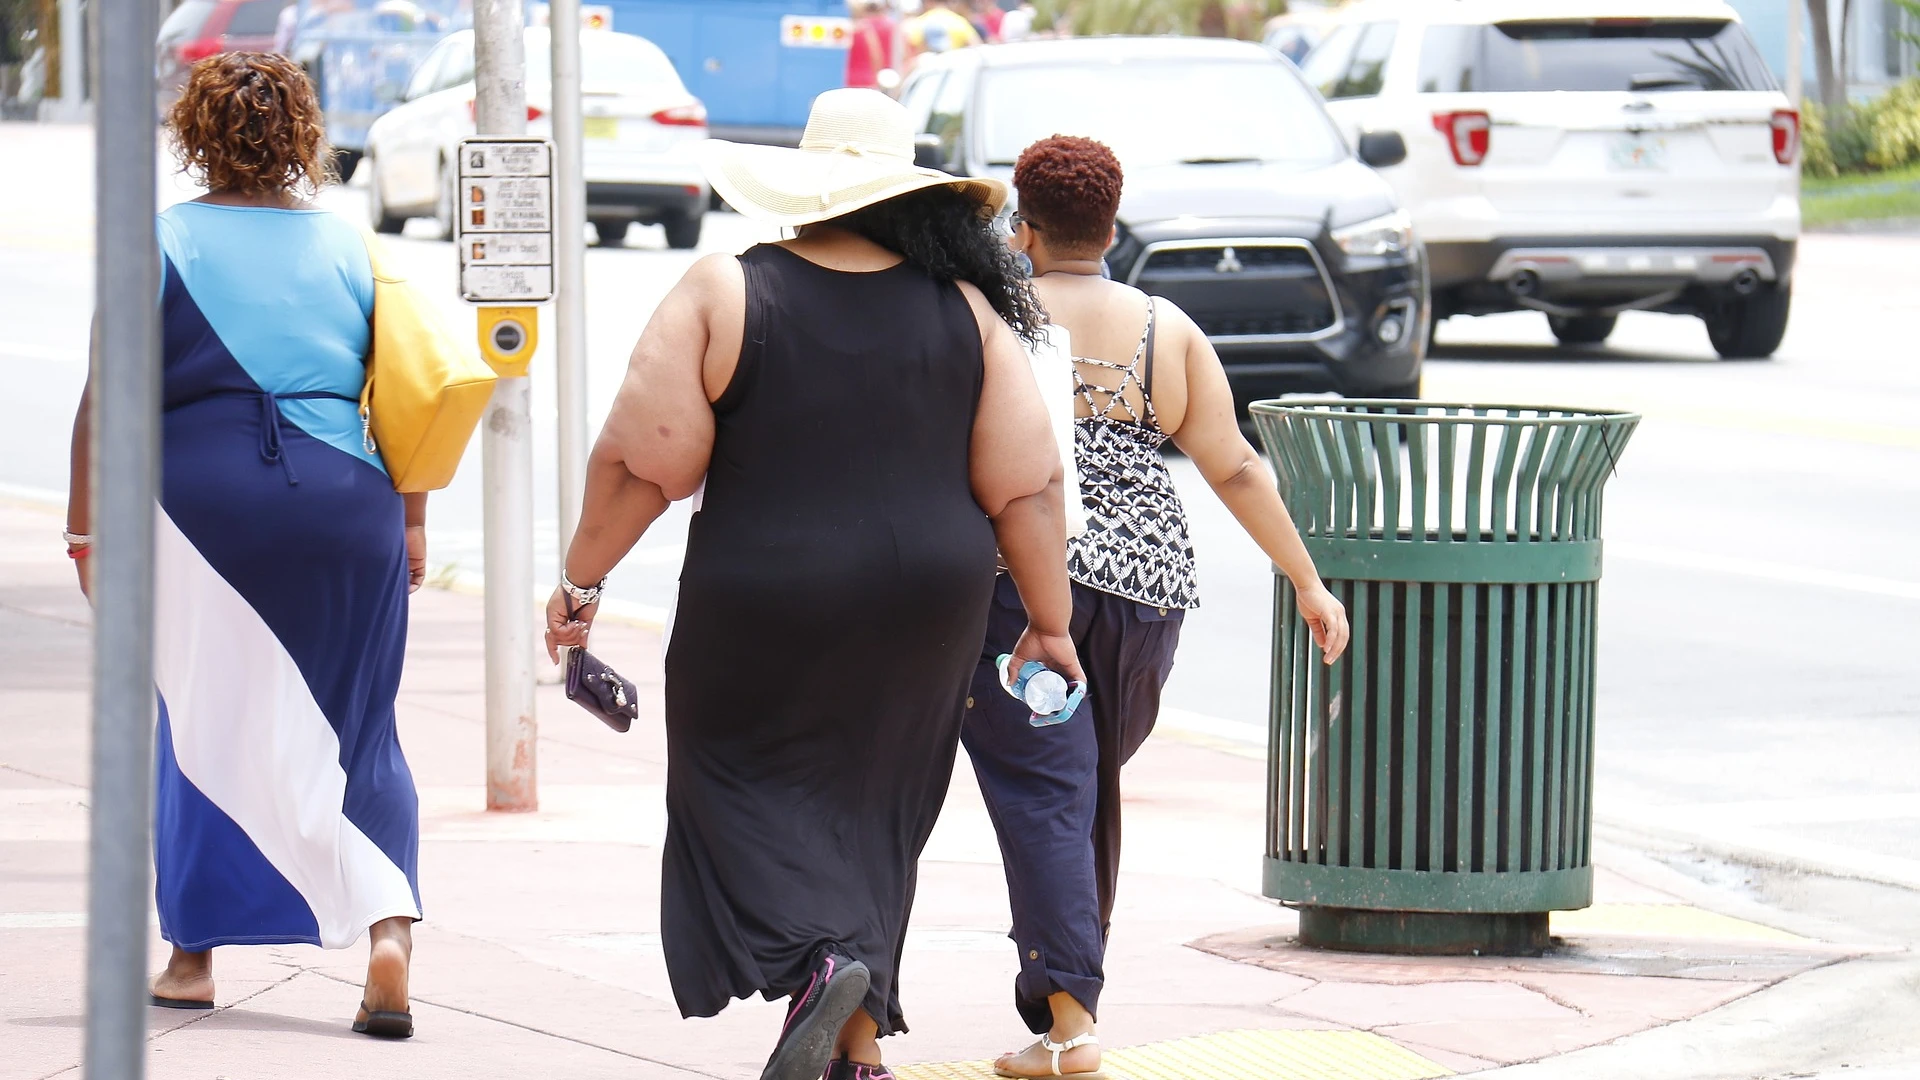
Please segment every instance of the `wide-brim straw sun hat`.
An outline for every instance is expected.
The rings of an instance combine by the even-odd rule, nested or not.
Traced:
[[[750,218],[790,228],[817,223],[924,188],[950,186],[970,191],[995,214],[1007,203],[1008,187],[996,179],[961,177],[915,165],[915,140],[908,112],[901,104],[879,91],[860,88],[827,90],[815,99],[798,149],[709,140],[700,147],[700,164],[716,192],[735,210]]]

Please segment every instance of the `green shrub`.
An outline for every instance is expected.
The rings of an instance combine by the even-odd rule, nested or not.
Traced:
[[[1840,171],[1835,161],[1822,114],[1822,110],[1811,102],[1806,102],[1801,113],[1801,158],[1803,175],[1822,178],[1830,178],[1839,175]]]
[[[1828,178],[1842,174],[1897,169],[1920,161],[1920,77],[1899,83],[1878,99],[1864,105],[1848,107],[1835,123],[1819,105],[1807,101],[1802,113],[1802,167],[1804,175]]]
[[[1920,160],[1920,78],[1904,80],[1862,110],[1868,137],[1864,157],[1866,164],[1876,169],[1895,169]]]

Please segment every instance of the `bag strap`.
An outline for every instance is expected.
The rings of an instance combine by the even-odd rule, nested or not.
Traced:
[[[379,286],[383,283],[397,283],[403,280],[389,274],[384,246],[372,230],[363,225],[359,229],[368,257],[371,275],[374,280],[375,302],[373,319],[377,322]],[[369,350],[364,366],[365,376],[360,397],[360,416],[363,426],[363,441],[370,453],[375,452],[370,416],[375,372],[372,364],[374,335],[370,325]]]
[[[386,250],[383,243],[372,230],[363,225],[358,228],[367,252],[371,273],[377,282],[397,283],[406,279],[394,273],[386,257]]]

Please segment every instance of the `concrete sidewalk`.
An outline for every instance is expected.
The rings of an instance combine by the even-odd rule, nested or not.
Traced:
[[[484,814],[481,601],[473,597],[428,589],[416,596],[400,725],[423,800],[422,886],[429,920],[417,930],[413,990],[417,1037],[396,1045],[350,1034],[365,953],[282,946],[220,950],[215,962],[220,1010],[194,1016],[152,1009],[154,1077],[403,1075],[411,1077],[757,1077],[783,1013],[777,1004],[741,1002],[714,1020],[680,1020],[660,956],[657,910],[665,754],[659,727],[659,641],[652,629],[606,623],[595,648],[643,683],[645,712],[631,734],[617,737],[548,687],[541,689],[540,812],[522,815]],[[1398,959],[1313,952],[1292,944],[1293,915],[1259,895],[1265,767],[1248,753],[1163,732],[1130,767],[1124,884],[1115,921],[1101,1036],[1115,1077],[1412,1080],[1546,1058],[1696,1016],[1794,976],[1875,949],[1757,911],[1718,904],[1659,863],[1603,847],[1596,908],[1554,919],[1564,944],[1544,959]],[[57,540],[61,519],[49,510],[4,502],[0,515],[0,1080],[77,1075],[81,1030],[87,812],[88,613]],[[1010,1005],[1015,960],[996,845],[963,754],[944,816],[926,855],[902,979],[910,1034],[884,1044],[905,1079],[991,1076],[983,1061],[1028,1039]]]

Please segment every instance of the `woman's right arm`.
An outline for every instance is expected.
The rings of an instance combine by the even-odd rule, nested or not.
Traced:
[[[1066,521],[1064,503],[1064,470],[1051,424],[1028,360],[1017,338],[973,286],[962,284],[982,331],[984,375],[971,442],[971,476],[975,498],[991,521],[1002,558],[1028,612],[1029,628],[1013,651],[1018,660],[1038,660],[1077,681],[1085,680],[1071,639],[1072,599],[1066,568]]]
[[[712,450],[715,423],[711,405],[733,375],[743,335],[745,300],[744,275],[736,258],[717,254],[700,260],[662,301],[633,350],[625,378],[589,459],[581,515],[565,559],[566,578],[582,588],[601,581],[672,502],[692,496],[705,477]],[[547,611],[549,654],[556,659],[559,645],[584,645],[597,604],[573,611],[564,589],[556,589]]]

